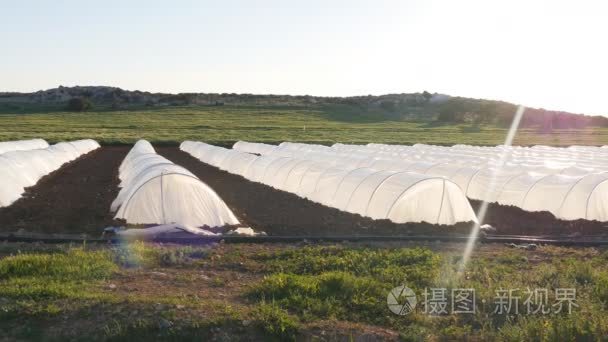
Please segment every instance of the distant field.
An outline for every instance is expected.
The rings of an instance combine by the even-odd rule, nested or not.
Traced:
[[[160,143],[178,143],[187,139],[203,141],[215,144],[229,144],[238,140],[274,143],[288,141],[329,144],[337,142],[348,143],[366,143],[370,142],[400,144],[426,143],[431,144],[461,144],[494,145],[503,143],[507,129],[490,126],[472,127],[468,125],[441,125],[430,122],[413,122],[402,116],[368,112],[342,106],[310,107],[288,107],[228,106],[216,107],[190,106],[134,109],[124,110],[97,110],[84,113],[72,113],[54,110],[30,109],[22,113],[5,108],[0,109],[0,140],[10,140],[39,137],[52,141],[92,138],[106,144],[131,143],[141,138]],[[576,144],[599,145],[608,144],[608,128],[589,128],[580,130],[556,130],[550,134],[540,134],[534,129],[519,130],[514,144],[524,145],[539,144],[564,146]]]

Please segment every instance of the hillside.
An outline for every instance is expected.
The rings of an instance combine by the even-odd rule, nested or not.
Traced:
[[[265,95],[222,93],[186,93],[174,94],[124,90],[120,88],[101,86],[85,86],[61,87],[29,93],[0,92],[0,113],[19,113],[47,111],[63,111],[70,99],[87,99],[96,110],[108,111],[185,106],[257,106],[275,108],[283,107],[316,109],[329,107],[340,108],[335,115],[335,119],[346,121],[374,121],[387,120],[417,122],[435,122],[439,124],[467,124],[476,127],[481,125],[508,126],[511,122],[517,106],[508,102],[458,97],[429,92],[345,97],[323,97],[304,95]],[[577,129],[589,127],[608,127],[608,118],[600,116],[590,116],[559,111],[531,108],[527,108],[520,127],[537,129],[542,133],[550,133],[555,129]]]
[[[228,104],[235,105],[239,104],[254,105],[303,105],[326,104],[345,104],[379,106],[385,101],[392,102],[396,105],[417,105],[429,102],[437,103],[445,101],[450,97],[446,95],[425,93],[395,94],[376,96],[334,97],[323,97],[304,95],[299,96],[285,95],[265,95],[222,93],[182,93],[176,94],[143,92],[145,91],[130,91],[115,87],[99,86],[84,86],[66,87],[60,86],[56,88],[31,93],[0,92],[0,102],[9,103],[24,103],[53,104],[64,103],[75,97],[85,97],[96,103],[107,105],[125,106],[134,105],[160,106],[167,105],[219,105]]]

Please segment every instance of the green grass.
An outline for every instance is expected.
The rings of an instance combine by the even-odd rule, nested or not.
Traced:
[[[274,337],[279,340],[295,340],[299,329],[300,329],[300,324],[298,320],[295,316],[289,314],[286,310],[282,309],[274,303],[262,303],[256,307],[256,308],[252,313],[258,327],[260,328],[270,336]]]
[[[168,246],[134,243],[129,245],[80,247],[58,246],[48,251],[36,252],[36,246],[19,245],[21,251],[0,259],[0,338],[30,340],[137,340],[292,340],[316,335],[319,329],[339,331],[341,338],[351,338],[370,329],[396,332],[404,340],[490,340],[511,341],[532,340],[603,341],[608,333],[608,253],[594,248],[569,248],[542,246],[535,252],[488,245],[479,247],[463,275],[457,278],[461,245],[440,245],[435,248],[347,245],[307,246],[303,247],[266,245],[221,245],[213,247]],[[474,315],[455,315],[430,316],[420,311],[404,316],[393,315],[385,306],[388,290],[403,283],[420,294],[425,287],[475,288],[480,311]],[[538,288],[553,290],[560,287],[576,287],[578,307],[572,314],[525,315],[509,316],[491,314],[495,290],[502,288]],[[10,246],[0,246],[0,252],[16,250]],[[108,288],[115,282],[118,288]]]
[[[268,255],[261,254],[252,257],[264,262],[268,270],[277,273],[284,273],[302,275],[318,275],[325,272],[344,271],[359,277],[369,277],[387,283],[393,284],[405,281],[413,284],[414,288],[428,286],[438,276],[439,256],[426,249],[419,248],[394,250],[386,249],[347,249],[336,247],[321,248],[313,247],[303,247],[278,254]]]
[[[91,292],[87,288],[99,281],[109,278],[112,274],[118,270],[118,266],[112,261],[110,251],[86,251],[82,249],[71,249],[64,253],[45,254],[41,253],[21,254],[0,259],[0,297],[22,300],[32,300],[64,298],[79,299],[94,299],[106,296]]]
[[[319,247],[307,247],[280,253],[257,255],[271,273],[249,290],[248,295],[253,301],[265,302],[270,301],[308,322],[317,320],[336,319],[388,327],[398,330],[405,340],[445,339],[449,340],[473,338],[516,341],[521,340],[602,340],[608,332],[606,292],[608,269],[602,256],[586,260],[558,253],[549,247],[550,260],[539,263],[530,262],[526,252],[505,250],[498,255],[475,257],[463,277],[456,277],[460,259],[457,254],[432,252],[427,249],[394,249]],[[392,288],[403,283],[420,293],[423,287],[474,288],[478,299],[481,312],[475,315],[449,315],[432,317],[419,312],[403,317],[396,316],[387,312],[384,295]],[[527,288],[545,288],[552,292],[557,288],[576,288],[579,310],[570,315],[563,314],[506,316],[493,314],[495,291],[502,289],[521,289],[517,294],[523,296]],[[520,312],[525,312],[522,299],[519,306]],[[403,274],[401,280],[394,275]],[[555,299],[551,292],[549,298]]]
[[[11,279],[25,277],[41,277],[56,280],[64,279],[81,280],[88,280],[103,279],[109,277],[113,271],[115,271],[119,268],[112,262],[109,251],[86,251],[82,249],[71,249],[65,253],[45,254],[21,254],[4,258],[0,260],[0,280]]]
[[[506,129],[493,126],[483,126],[472,128],[467,125],[442,125],[427,121],[408,122],[408,113],[388,114],[379,110],[364,111],[356,107],[334,105],[330,106],[296,107],[264,106],[221,106],[215,107],[195,106],[165,107],[118,110],[99,109],[84,113],[69,113],[57,108],[29,108],[23,111],[14,110],[9,107],[0,107],[0,141],[31,138],[43,138],[53,142],[85,138],[91,138],[107,144],[120,143],[131,143],[141,138],[160,143],[179,143],[187,139],[203,141],[215,144],[229,144],[241,140],[274,143],[286,141],[330,144],[335,142],[350,143],[366,143],[370,142],[402,144],[426,143],[431,144],[467,144],[492,145],[504,143]],[[608,144],[608,128],[587,128],[579,130],[556,130],[551,134],[539,134],[536,129],[519,130],[514,143],[524,145],[536,144],[559,145],[584,144],[598,145]]]
[[[265,278],[258,286],[253,288],[250,294],[254,299],[276,302],[279,306],[297,313],[309,322],[318,319],[335,319],[369,323],[389,325],[391,321],[386,309],[386,304],[377,299],[385,297],[392,287],[392,283],[383,282],[375,278],[358,276],[347,272],[324,272],[318,275],[274,274]]]

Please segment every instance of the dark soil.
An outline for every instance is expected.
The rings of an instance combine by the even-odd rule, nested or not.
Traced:
[[[586,235],[608,235],[608,222],[591,221],[582,219],[570,221],[556,219],[554,215],[547,211],[539,212],[529,212],[514,206],[508,206],[496,204],[490,204],[483,222],[491,225],[496,228],[496,234],[519,235],[549,235],[553,236],[560,235],[570,236],[574,237]],[[476,213],[483,202],[475,200],[469,200]]]
[[[451,233],[468,234],[472,223],[462,223],[455,226],[441,226],[422,223],[396,224],[387,220],[375,220],[344,212],[318,204],[289,193],[277,190],[261,184],[251,182],[240,176],[230,174],[203,163],[175,147],[156,146],[158,153],[189,170],[214,189],[233,211],[243,224],[275,236],[288,236],[405,235],[409,234],[442,235]],[[40,180],[37,185],[27,190],[25,195],[11,206],[0,209],[0,232],[13,232],[21,229],[28,232],[61,233],[87,233],[93,236],[100,236],[104,227],[117,224],[109,210],[111,203],[118,193],[118,167],[131,146],[105,146],[66,165]],[[495,227],[497,234],[516,235],[599,235],[608,232],[608,224],[587,220],[567,221],[557,220],[548,212],[533,213],[524,211],[519,208],[490,204],[485,222]],[[474,209],[478,209],[480,201],[471,201]]]
[[[118,180],[117,176],[119,164],[131,147],[102,147],[69,163],[52,173],[44,177],[33,187],[26,189],[24,196],[10,206],[0,209],[0,232],[11,232],[22,230],[29,232],[62,233],[89,233],[95,237],[100,236],[104,227],[114,224],[113,216],[110,212],[110,205],[118,193]]]

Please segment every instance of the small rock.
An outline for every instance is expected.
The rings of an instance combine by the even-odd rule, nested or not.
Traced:
[[[243,320],[242,323],[242,325],[246,327],[250,325],[251,324],[251,320]]]
[[[185,305],[178,304],[177,306],[176,304],[176,308],[181,310],[182,309],[186,308],[185,307]]]
[[[108,288],[112,289],[116,289],[118,287],[114,284],[110,284],[109,283]]]
[[[533,243],[531,243],[529,244],[525,247],[527,250],[536,250],[538,247],[538,245]]]
[[[252,228],[248,227],[240,227],[238,228],[227,232],[226,235],[230,235],[249,236],[256,236],[257,234]]]
[[[173,324],[171,321],[167,320],[166,319],[161,317],[159,320],[158,324],[160,329],[169,329]]]
[[[518,244],[520,245],[513,243],[506,243],[505,246],[512,248],[522,249],[527,250],[536,250],[538,247],[538,245],[533,243],[523,244]]]
[[[480,226],[480,230],[485,231],[491,232],[496,231],[496,228],[488,224],[484,224]]]

